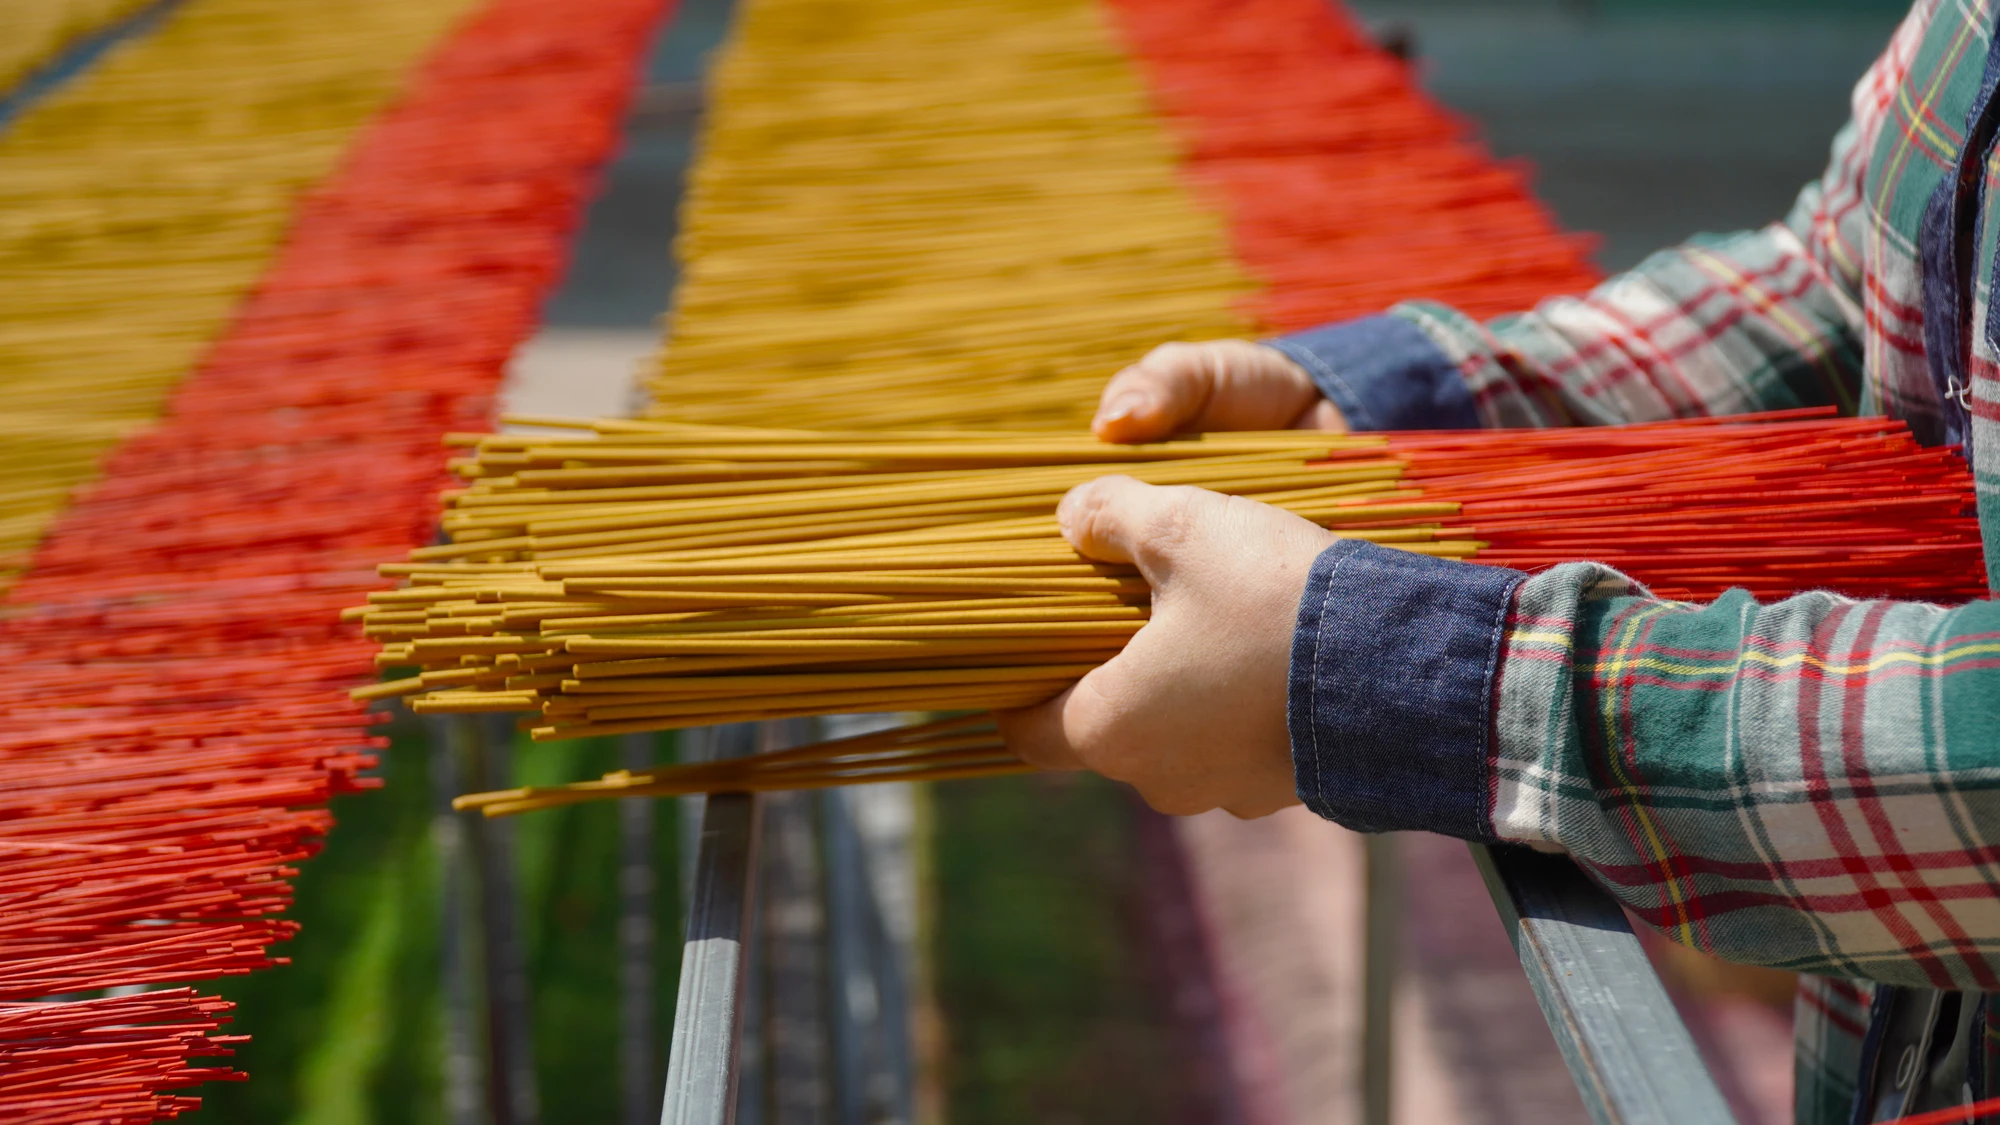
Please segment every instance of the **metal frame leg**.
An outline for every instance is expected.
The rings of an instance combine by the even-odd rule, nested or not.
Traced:
[[[687,940],[683,952],[675,1021],[671,1040],[661,1125],[730,1125],[736,1117],[746,959],[744,951],[753,903],[761,800],[750,794],[724,794],[706,798],[688,914]]]
[[[1399,956],[1402,900],[1396,838],[1393,834],[1374,833],[1363,835],[1364,870],[1363,953],[1361,988],[1360,1085],[1362,1125],[1390,1125],[1393,1115],[1394,1015]]]
[[[1473,845],[1472,850],[1558,1046],[1593,1120],[1608,1125],[1683,1125],[1690,1122],[1732,1122],[1733,1115],[1616,901],[1592,882],[1567,858],[1518,847]]]

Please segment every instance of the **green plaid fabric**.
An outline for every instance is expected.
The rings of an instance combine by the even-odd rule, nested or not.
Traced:
[[[1682,943],[1727,958],[1810,973],[1798,998],[1798,1122],[1847,1122],[1874,982],[2000,992],[2000,603],[1948,608],[1807,594],[1771,605],[1733,594],[1705,607],[1661,601],[1605,567],[1579,562],[1530,577],[1517,594],[1496,692],[1490,819],[1497,837],[1567,849],[1640,917]],[[1465,375],[1486,425],[1538,426],[1636,421],[1827,404],[1903,418],[1928,442],[1964,435],[1975,464],[1990,571],[2000,560],[2000,357],[1988,311],[2000,191],[1988,191],[1974,260],[1967,333],[1927,318],[1923,225],[1940,183],[1995,182],[1990,136],[1957,178],[1970,120],[1993,93],[1982,85],[1994,20],[1993,3],[1920,3],[1855,91],[1853,120],[1839,133],[1825,177],[1805,190],[1787,220],[1757,232],[1699,239],[1656,256],[1586,296],[1551,300],[1530,313],[1483,323],[1430,303],[1393,310],[1419,327]],[[1940,386],[1926,355],[1957,338],[1966,375]]]

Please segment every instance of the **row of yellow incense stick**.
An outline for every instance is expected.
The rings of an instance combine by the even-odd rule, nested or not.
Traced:
[[[1106,375],[1162,340],[1244,335],[1256,326],[1233,306],[1254,287],[1230,253],[1224,221],[1181,179],[1182,153],[1098,0],[748,0],[709,78],[711,93],[676,250],[682,269],[650,412],[665,419],[726,424],[777,417],[807,427],[936,425],[1081,426]]]
[[[1148,617],[1149,589],[1133,568],[1085,560],[1060,537],[1051,512],[1069,487],[1117,471],[1158,484],[1196,484],[1269,502],[1352,534],[1434,554],[1469,557],[1478,545],[1435,526],[1454,506],[1425,501],[1398,483],[1404,467],[1379,438],[1300,433],[1238,434],[1131,447],[1106,446],[1084,436],[900,432],[833,435],[609,422],[595,438],[488,437],[461,467],[472,483],[448,498],[447,544],[423,548],[387,571],[409,580],[350,613],[383,647],[382,664],[416,666],[420,673],[362,690],[362,696],[412,694],[417,712],[534,711],[536,738],[553,739],[842,712],[924,711],[1021,706],[1050,696],[1120,650]],[[1349,456],[1337,464],[1308,464],[1337,451]]]
[[[105,29],[144,4],[144,0],[17,0],[0,5],[0,96],[5,96],[17,82],[45,68],[71,43]]]
[[[225,328],[284,240],[302,193],[334,170],[361,127],[389,102],[416,61],[473,6],[473,0],[352,0],[332,19],[321,6],[268,0],[204,0],[179,6],[149,33],[119,47],[84,78],[57,89],[0,130],[0,379],[8,405],[0,426],[0,588],[4,587],[77,486],[96,475],[108,449],[154,416]],[[101,20],[122,4],[0,3],[0,73],[16,21],[45,8],[47,35],[75,19]]]

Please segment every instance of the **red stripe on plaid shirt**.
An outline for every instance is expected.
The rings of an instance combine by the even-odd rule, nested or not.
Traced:
[[[1826,769],[1825,756],[1818,734],[1817,715],[1820,703],[1820,680],[1802,681],[1797,704],[1801,774],[1811,785],[1810,802],[1846,874],[1852,880],[1864,904],[1881,918],[1886,928],[1937,988],[1950,988],[1951,980],[1941,963],[1926,950],[1911,924],[1902,916],[1867,862],[1860,862],[1860,850],[1833,802],[1833,786]],[[1829,644],[1847,613],[1843,611],[1832,614],[1819,625],[1814,644],[1823,647]],[[1766,865],[1776,875],[1777,867]]]
[[[1636,725],[1632,714],[1634,693],[1628,680],[1614,685],[1615,731],[1606,731],[1607,740],[1615,734],[1619,748],[1615,758],[1618,788],[1629,799],[1617,802],[1619,819],[1625,821],[1627,834],[1650,859],[1649,864],[1660,891],[1672,902],[1671,908],[1662,906],[1660,928],[1678,927],[1682,942],[1700,949],[1713,949],[1713,942],[1706,925],[1710,912],[1701,904],[1692,871],[1686,865],[1688,849],[1669,836],[1665,824],[1648,815],[1640,798],[1646,787],[1636,780],[1644,775],[1639,770]],[[1639,636],[1635,647],[1642,647],[1659,616],[1657,607],[1635,606]]]
[[[1559,376],[1596,358],[1593,353],[1609,352],[1615,342],[1631,362],[1627,370],[1607,372],[1600,385],[1607,389],[1632,376],[1644,376],[1656,394],[1676,416],[1708,412],[1697,385],[1682,372],[1678,362],[1693,350],[1712,341],[1712,336],[1689,340],[1670,348],[1660,346],[1655,335],[1675,323],[1686,323],[1690,309],[1708,298],[1698,293],[1692,299],[1643,323],[1626,316],[1614,302],[1583,301],[1597,314],[1617,323],[1624,332],[1597,341],[1550,365],[1551,373]],[[1627,339],[1643,345],[1642,349],[1622,346]],[[1678,398],[1669,392],[1669,384],[1678,391]]]
[[[1602,358],[1634,337],[1646,345],[1646,350],[1668,363],[1676,363],[1713,344],[1717,337],[1737,326],[1752,310],[1732,300],[1725,314],[1711,322],[1699,315],[1705,306],[1740,293],[1742,283],[1776,281],[1783,272],[1798,270],[1802,275],[1785,288],[1759,290],[1779,302],[1797,301],[1816,286],[1817,274],[1808,262],[1796,256],[1786,256],[1770,265],[1742,274],[1734,291],[1727,281],[1715,280],[1647,320],[1635,323],[1624,318],[1616,306],[1583,296],[1572,298],[1596,313],[1623,322],[1633,335],[1600,337],[1546,362],[1533,378],[1555,387],[1556,380]],[[1669,328],[1691,326],[1697,331],[1671,346],[1658,345],[1655,338]],[[1500,356],[1508,349],[1491,330],[1481,326],[1482,340],[1488,350]],[[1629,367],[1603,372],[1601,386],[1634,373]],[[1484,356],[1476,356],[1461,368],[1468,377],[1474,376]],[[1692,401],[1700,405],[1703,400],[1692,384],[1686,384]],[[1632,356],[1638,362],[1636,350],[1620,348]],[[1491,387],[1479,393],[1491,394]]]
[[[1847,856],[1777,861],[1735,861],[1699,856],[1686,857],[1687,869],[1695,874],[1734,879],[1761,879],[1774,871],[1796,880],[1830,879],[1850,874],[1857,864],[1879,873],[1888,873],[1892,863],[1912,871],[1944,871],[1968,869],[2000,862],[2000,845],[1984,845],[1970,848],[1905,853],[1893,861],[1886,856]],[[1596,864],[1591,868],[1619,886],[1645,886],[1649,880],[1648,864]],[[1992,888],[1980,882],[1929,888],[1945,898],[1991,896]],[[1830,894],[1819,897],[1831,901],[1853,896]]]
[[[1742,911],[1760,908],[1795,909],[1808,906],[1814,914],[1825,917],[1866,912],[1879,913],[1885,909],[1924,901],[1909,889],[1884,887],[1870,893],[1818,894],[1740,889],[1710,890],[1689,897],[1684,906],[1647,908],[1625,904],[1631,913],[1649,925],[1666,932],[1681,927],[1683,916],[1704,922]],[[1949,945],[1953,953],[1964,956],[1961,944],[1948,939],[1928,943],[1913,936],[1895,936],[1900,956],[1910,956],[1915,949],[1936,962],[1935,947]],[[1988,886],[1954,885],[1939,891],[1939,902],[1973,902],[1991,898],[1994,892]],[[1595,875],[1599,869],[1591,863],[1588,869]],[[1643,881],[1620,886],[1646,886]]]
[[[1819,989],[1801,989],[1798,994],[1799,999],[1817,1012],[1830,1024],[1845,1034],[1858,1038],[1866,1032],[1863,1025],[1827,1003]],[[1850,983],[1836,978],[1828,978],[1824,986],[1828,991],[1841,993],[1843,999],[1853,1004],[1860,1004],[1860,993]]]
[[[1750,633],[1743,636],[1743,647],[1776,656],[1817,651],[1812,642],[1800,640],[1788,640],[1761,634]],[[1736,659],[1743,649],[1703,649],[1658,644],[1645,649],[1646,654],[1681,659],[1718,661]],[[1877,652],[1904,652],[1919,653],[1932,651],[1936,646],[1930,641],[1918,639],[1894,639],[1880,643]],[[1961,645],[2000,642],[2000,632],[1973,632],[1954,635],[1952,644]],[[1551,629],[1574,628],[1574,623],[1548,622],[1534,622],[1534,627]],[[1601,655],[1626,655],[1625,650],[1614,648],[1599,649]],[[1516,628],[1511,620],[1508,628]]]
[[[1675,676],[1635,673],[1623,681],[1634,686],[1656,687],[1689,692],[1725,692],[1732,689],[1731,681],[1782,684],[1812,679],[1822,683],[1844,683],[1852,677],[1852,673],[1835,672],[1804,666],[1794,669],[1776,670],[1747,665],[1716,670],[1709,679],[1691,681]],[[1870,684],[1878,684],[1900,678],[1921,678],[1929,674],[1926,669],[1904,665],[1893,665],[1872,671],[1868,675]],[[1986,660],[1970,660],[1950,663],[1953,671],[2000,668],[2000,658]],[[1604,679],[1592,677],[1592,687],[1605,687]]]

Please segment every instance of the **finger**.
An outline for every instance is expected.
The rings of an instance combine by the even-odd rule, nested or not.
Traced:
[[[1092,671],[1069,690],[1045,704],[995,715],[1009,749],[1041,769],[1087,769],[1128,784],[1155,810],[1170,815],[1193,815],[1222,805],[1245,817],[1260,816],[1294,802],[1289,758],[1275,767],[1246,763],[1214,751],[1232,735],[1244,733],[1241,723],[1218,729],[1179,710],[1201,692],[1201,682],[1214,679],[1186,651],[1187,630],[1173,627],[1170,614],[1150,621],[1121,653]]]
[[[1009,749],[1024,760],[1044,770],[1094,769],[1104,773],[1106,764],[1102,759],[1107,741],[1117,742],[1116,733],[1129,722],[1136,677],[1143,677],[1144,628],[1124,652],[1089,672],[1075,684],[1052,699],[1030,707],[995,712],[996,723]]]
[[[1267,800],[1226,806],[1223,810],[1238,820],[1253,820],[1262,818],[1301,803],[1300,799],[1293,795],[1287,800]]]
[[[995,714],[1009,750],[1044,771],[1088,769],[1110,779],[1132,784],[1153,809],[1171,815],[1190,815],[1216,807],[1198,770],[1158,753],[1164,743],[1158,732],[1148,729],[1147,656],[1128,650],[1099,667],[1057,698],[1033,707]]]
[[[1183,426],[1196,431],[1280,429],[1290,426],[1322,398],[1308,372],[1286,354],[1270,346],[1243,340],[1219,340],[1200,345],[1200,360],[1206,372],[1207,395]]]
[[[1091,428],[1103,440],[1122,443],[1146,442],[1168,437],[1199,413],[1213,392],[1213,368],[1206,362],[1201,345],[1170,343],[1156,347],[1138,362],[1122,370],[1107,383]]]
[[[1072,687],[1054,698],[1026,708],[994,711],[996,723],[1009,751],[1038,769],[1048,771],[1073,771],[1085,768],[1065,730],[1063,712],[1076,688]]]
[[[1349,432],[1349,426],[1344,416],[1332,402],[1321,397],[1288,426],[1292,429],[1345,433]]]
[[[1148,582],[1158,588],[1171,578],[1173,556],[1191,539],[1194,527],[1211,507],[1225,502],[1219,494],[1187,486],[1154,486],[1120,474],[1099,478],[1071,489],[1058,506],[1057,520],[1060,531],[1073,547],[1088,558],[1136,565]]]

